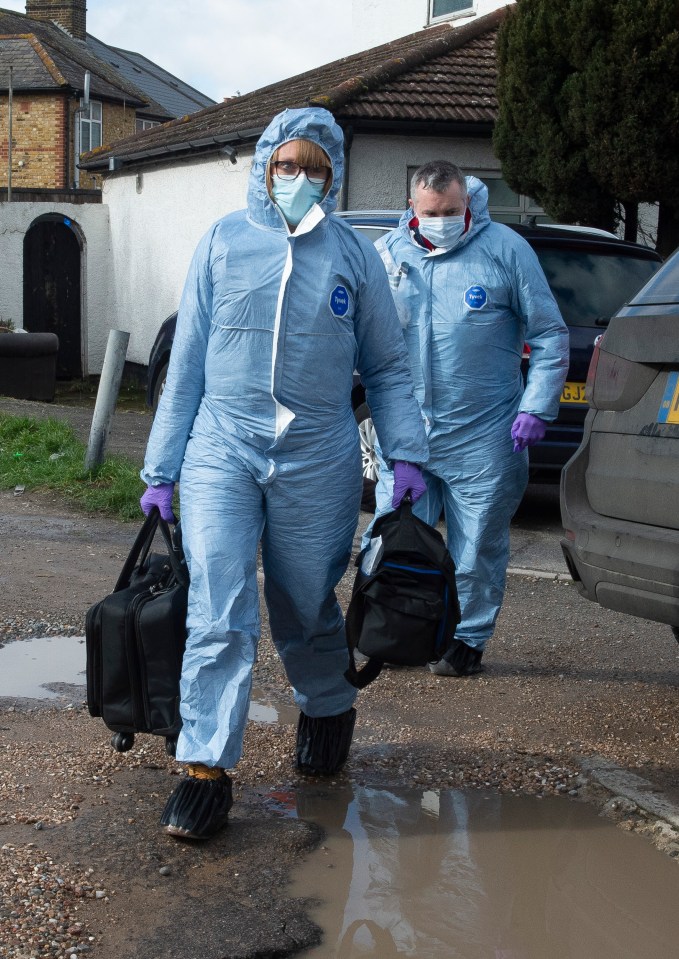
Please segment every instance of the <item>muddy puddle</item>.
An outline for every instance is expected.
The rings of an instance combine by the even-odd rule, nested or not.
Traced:
[[[85,640],[83,636],[50,636],[11,642],[0,648],[0,698],[24,698],[45,700],[56,698],[60,693],[48,687],[64,684],[81,686],[85,684]]]
[[[63,685],[84,687],[85,683],[86,649],[84,636],[49,636],[10,642],[0,648],[0,698],[33,699],[48,700],[64,694]],[[299,711],[291,705],[281,702],[257,687],[253,687],[249,713],[249,718],[255,722],[265,723],[296,724]]]
[[[319,902],[309,913],[325,933],[323,944],[301,954],[305,959],[353,959],[357,957],[443,959],[669,959],[679,954],[679,868],[641,837],[621,831],[590,806],[564,798],[547,799],[456,791],[389,790],[338,784],[326,790],[304,785],[293,793],[272,796],[280,812],[317,822],[328,832],[326,841],[295,874],[291,894]]]

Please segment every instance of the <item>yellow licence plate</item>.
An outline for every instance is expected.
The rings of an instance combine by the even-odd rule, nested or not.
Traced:
[[[561,404],[579,403],[586,404],[585,391],[585,383],[571,382],[566,382],[563,389],[560,400]]]

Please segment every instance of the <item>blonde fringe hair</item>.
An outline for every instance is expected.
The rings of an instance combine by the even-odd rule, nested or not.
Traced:
[[[328,167],[331,171],[331,175],[328,179],[324,196],[328,192],[332,184],[332,164],[326,152],[314,142],[306,139],[297,139],[286,142],[296,144],[296,161],[301,167],[316,166]],[[278,158],[278,154],[282,146],[287,144],[281,144],[274,152],[269,159],[266,170],[266,185],[270,196],[272,192],[272,165]]]

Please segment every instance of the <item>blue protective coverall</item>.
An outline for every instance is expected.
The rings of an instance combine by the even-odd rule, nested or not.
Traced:
[[[181,302],[167,379],[149,439],[142,477],[151,486],[180,480],[181,520],[190,579],[187,643],[181,678],[182,729],[177,746],[177,759],[230,769],[240,759],[260,627],[256,555],[260,540],[271,632],[299,706],[310,717],[338,715],[351,707],[356,692],[343,676],[349,662],[343,620],[334,589],[348,565],[359,511],[362,483],[359,435],[350,400],[354,368],[361,374],[387,459],[426,463],[426,437],[414,391],[399,323],[382,264],[372,244],[332,214],[343,176],[343,133],[328,111],[313,108],[285,111],[273,120],[258,141],[250,177],[247,208],[218,220],[201,241],[192,261]],[[321,145],[332,161],[332,186],[320,204],[314,204],[293,234],[267,192],[265,176],[268,159],[281,144],[301,137]]]
[[[510,431],[517,412],[528,412],[549,422],[556,417],[569,359],[568,331],[531,245],[507,226],[490,221],[487,186],[473,176],[467,178],[471,224],[460,245],[447,253],[428,251],[415,242],[409,228],[413,210],[405,212],[397,228],[376,243],[385,265],[403,329],[418,398],[428,434],[430,456],[424,475],[428,491],[414,506],[414,513],[434,526],[445,510],[448,548],[456,564],[462,618],[455,638],[482,651],[493,630],[503,599],[509,554],[509,525],[528,483],[528,452],[514,453]],[[394,475],[382,459],[377,490],[377,516],[390,510]],[[520,369],[524,342],[531,347],[529,372],[525,389]],[[425,219],[419,226],[426,234]]]

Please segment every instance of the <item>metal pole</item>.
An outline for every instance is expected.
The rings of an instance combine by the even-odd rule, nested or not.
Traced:
[[[98,388],[85,463],[85,470],[89,471],[101,465],[103,461],[121,382],[130,334],[120,330],[111,330],[109,334],[103,367]]]
[[[8,130],[9,134],[8,145],[8,177],[7,200],[12,201],[12,141],[13,101],[13,68],[10,64],[9,69],[8,113]]]

